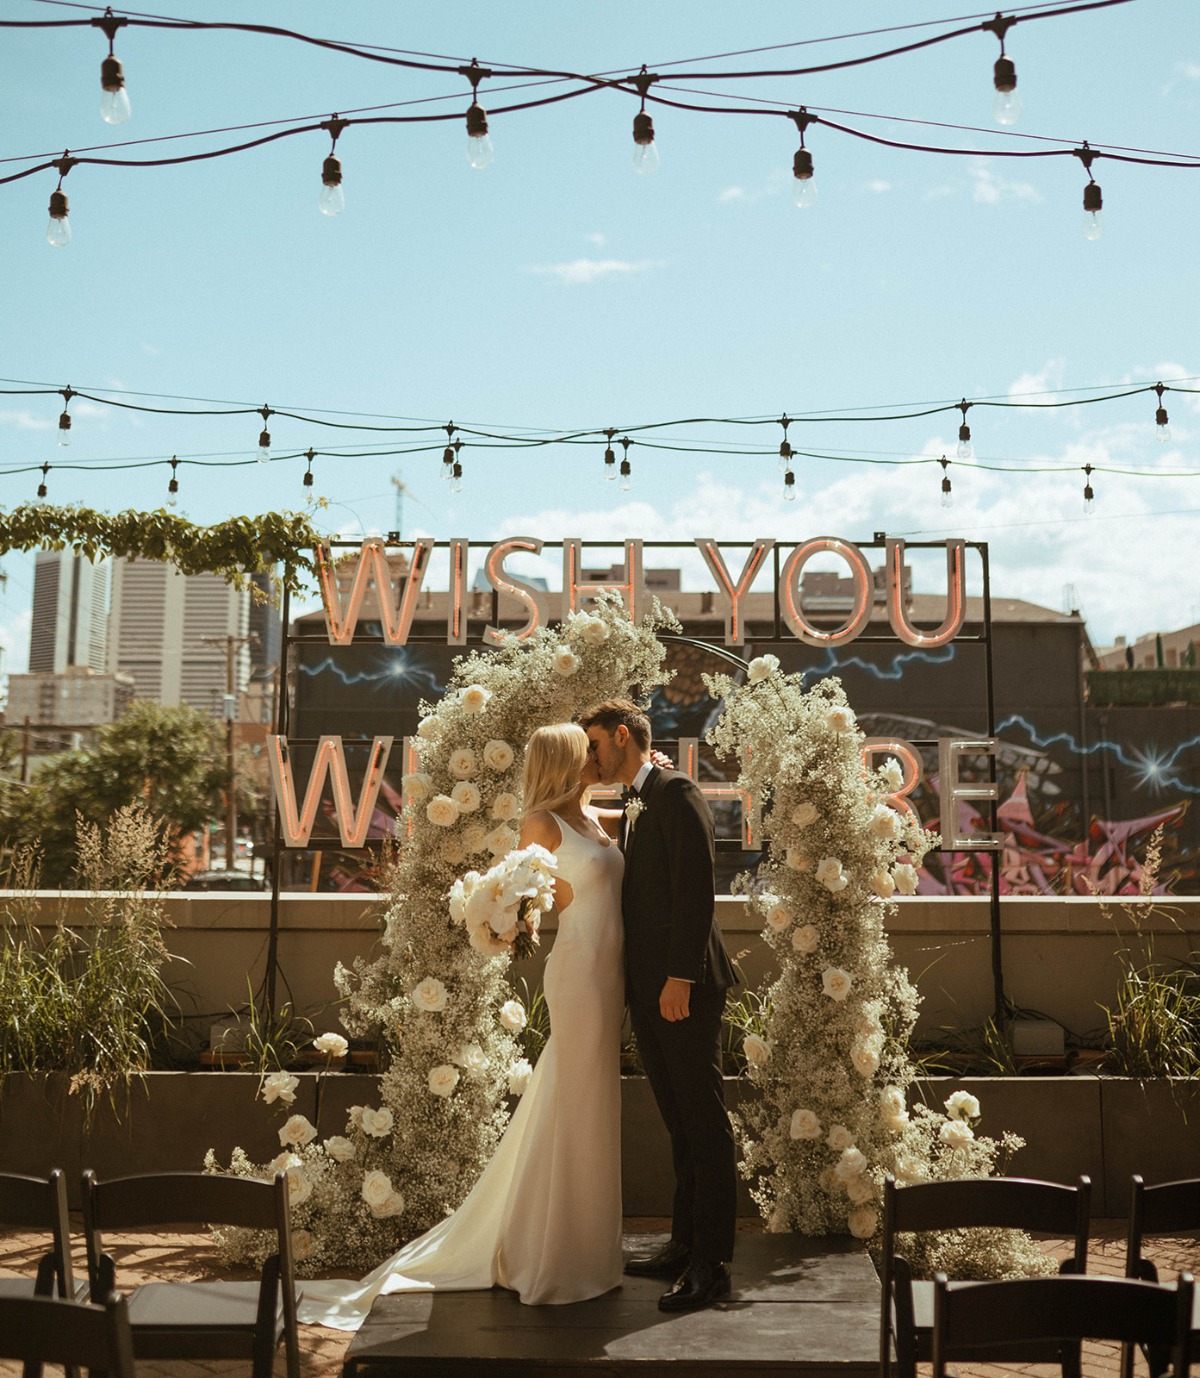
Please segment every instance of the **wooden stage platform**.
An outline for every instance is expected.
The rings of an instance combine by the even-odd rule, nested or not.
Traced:
[[[666,1284],[658,1280],[626,1278],[622,1287],[598,1299],[567,1306],[524,1307],[510,1292],[396,1294],[378,1299],[347,1351],[344,1372],[350,1378],[474,1374],[497,1378],[579,1378],[583,1375],[649,1376],[667,1370],[678,1378],[724,1373],[750,1378],[787,1371],[809,1378],[863,1378],[877,1369],[879,1284],[869,1257],[855,1241],[790,1235],[738,1234],[733,1270],[733,1297],[703,1311],[678,1315],[659,1313],[656,1303]],[[665,1236],[625,1236],[627,1252],[655,1247]]]

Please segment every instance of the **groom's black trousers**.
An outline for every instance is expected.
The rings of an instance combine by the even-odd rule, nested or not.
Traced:
[[[629,1011],[641,1059],[671,1141],[676,1181],[671,1239],[690,1248],[695,1261],[714,1263],[732,1260],[736,1219],[736,1158],[732,1128],[724,1105],[721,1037],[726,991],[692,987],[689,1018],[674,1022],[663,1019],[656,1001],[652,1006],[635,1000]]]

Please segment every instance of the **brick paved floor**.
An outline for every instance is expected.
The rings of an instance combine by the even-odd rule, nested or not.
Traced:
[[[118,1275],[129,1283],[152,1278],[191,1279],[216,1276],[204,1235],[190,1234],[148,1236],[114,1233],[105,1239],[117,1259]],[[301,1327],[300,1342],[303,1378],[337,1378],[349,1335],[317,1327]],[[1118,1219],[1093,1222],[1088,1272],[1119,1277],[1123,1272],[1125,1222]],[[246,1378],[249,1365],[225,1361],[191,1362],[139,1363],[139,1378]],[[1181,1270],[1200,1271],[1200,1244],[1194,1237],[1158,1238],[1146,1253],[1156,1261],[1163,1279],[1171,1279]],[[33,1273],[41,1244],[22,1234],[0,1235],[0,1276]],[[1118,1362],[1117,1347],[1097,1343],[1085,1347],[1082,1378],[1117,1378]],[[1043,1366],[958,1366],[960,1378],[995,1378],[1010,1373],[1051,1374],[1057,1370]],[[667,1221],[628,1218],[625,1229],[637,1233],[666,1229]],[[1059,1258],[1071,1249],[1067,1241],[1047,1241],[1047,1247]],[[0,1377],[16,1378],[20,1367],[0,1361]],[[276,1378],[283,1378],[284,1366],[281,1350],[275,1366]],[[81,1275],[85,1269],[81,1252],[77,1246],[75,1264]],[[760,1229],[757,1221],[744,1221],[742,1228]]]

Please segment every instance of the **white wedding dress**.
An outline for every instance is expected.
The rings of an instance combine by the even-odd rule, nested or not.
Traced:
[[[544,988],[553,1029],[528,1086],[491,1161],[458,1211],[407,1245],[360,1281],[306,1281],[298,1316],[301,1322],[354,1331],[360,1326],[376,1296],[405,1291],[486,1289],[498,1284],[514,1291],[528,1304],[571,1303],[597,1296],[617,1286],[622,1276],[619,1049],[625,1005],[621,905],[623,858],[618,847],[583,836],[554,814],[563,837],[557,851],[558,873],[572,888],[573,900],[559,918],[558,932],[545,966]]]

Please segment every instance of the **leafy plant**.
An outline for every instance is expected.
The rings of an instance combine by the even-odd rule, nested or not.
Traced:
[[[743,1048],[746,1035],[751,1034],[766,1039],[772,1014],[771,990],[758,991],[742,983],[742,994],[727,1001],[723,1023],[723,1044],[726,1067],[739,1076],[747,1073],[747,1061]],[[741,969],[737,968],[738,975],[741,980]]]
[[[526,979],[522,977],[519,982],[522,992],[522,1000],[526,1013],[526,1025],[517,1036],[522,1055],[535,1067],[551,1032],[549,1011],[543,988],[539,985],[532,993]]]
[[[285,1002],[276,1009],[260,1008],[248,981],[249,1001],[240,1015],[243,1028],[241,1051],[246,1055],[248,1070],[266,1073],[282,1070],[295,1061],[300,1051],[311,1043],[314,1027],[308,1018],[296,1015],[290,1002]]]

